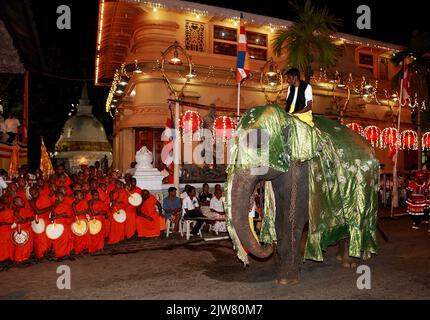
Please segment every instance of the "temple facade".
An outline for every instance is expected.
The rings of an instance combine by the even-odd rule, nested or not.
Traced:
[[[125,171],[134,159],[136,151],[145,146],[152,151],[154,166],[161,166],[161,153],[164,143],[161,139],[161,134],[165,127],[170,105],[174,104],[175,96],[170,88],[177,90],[186,82],[180,101],[182,115],[187,110],[197,111],[206,122],[219,116],[235,116],[238,99],[238,92],[235,77],[236,56],[239,33],[239,11],[184,1],[160,0],[155,2],[123,0],[110,1],[100,0],[95,79],[95,85],[113,86],[107,107],[114,119],[113,163],[116,168]],[[314,64],[314,75],[311,80],[314,97],[313,112],[342,120],[344,124],[354,122],[364,127],[373,125],[381,129],[393,126],[398,106],[391,85],[391,79],[399,70],[389,61],[393,54],[402,50],[401,46],[339,33],[333,36],[333,42],[338,45],[341,53],[337,65],[328,69],[321,69]],[[241,112],[252,106],[264,105],[273,98],[280,104],[285,104],[287,86],[285,82],[276,84],[276,90],[266,90],[267,86],[261,79],[268,62],[271,58],[278,69],[283,69],[288,52],[278,57],[274,54],[271,45],[277,31],[287,28],[293,22],[244,12],[252,77],[242,85],[239,99]],[[182,65],[171,65],[162,54],[176,41],[191,56],[190,62],[182,55]],[[204,167],[182,166],[181,182],[193,181],[212,172]],[[417,151],[403,150],[399,155],[399,170],[404,171],[416,165]],[[389,150],[375,147],[378,158],[386,171],[392,170],[392,163]],[[401,129],[413,129],[410,110],[403,107]],[[207,179],[214,182],[223,175],[220,169],[220,175]],[[373,87],[378,94],[363,89],[368,86]],[[160,71],[163,64],[165,76]],[[193,77],[187,77],[190,69]],[[123,65],[123,73],[119,71]]]

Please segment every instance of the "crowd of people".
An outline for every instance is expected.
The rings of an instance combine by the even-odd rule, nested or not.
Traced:
[[[399,175],[397,182],[399,198],[399,206],[406,208],[406,212],[411,217],[412,223],[412,229],[419,230],[422,224],[428,224],[428,231],[430,234],[430,173],[427,169],[408,175]],[[380,204],[384,206],[389,206],[392,200],[393,184],[393,180],[392,176],[386,176],[385,179],[381,176],[380,183]]]
[[[168,188],[168,196],[160,203],[156,197],[147,190],[139,189],[136,180],[129,172],[123,175],[117,170],[101,171],[99,161],[90,166],[83,166],[77,174],[68,174],[62,164],[56,166],[55,173],[47,177],[39,169],[30,175],[25,167],[20,168],[17,176],[6,183],[1,176],[6,171],[0,172],[0,266],[33,263],[46,259],[51,260],[75,259],[75,257],[86,253],[95,254],[123,241],[140,238],[160,238],[161,234],[166,228],[166,219],[170,219],[174,227],[172,232],[178,232],[181,217],[192,219],[204,217],[208,219],[195,219],[192,234],[197,235],[204,224],[211,225],[211,229],[217,232],[225,232],[224,209],[221,186],[217,184],[213,196],[209,191],[209,184],[204,184],[202,191],[197,198],[195,187],[187,185],[179,198],[175,187]]]

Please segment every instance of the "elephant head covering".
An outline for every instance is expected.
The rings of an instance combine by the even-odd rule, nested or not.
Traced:
[[[237,169],[267,166],[280,171],[287,172],[291,161],[308,162],[310,167],[309,182],[310,193],[309,206],[309,229],[304,258],[319,261],[323,260],[322,252],[329,246],[344,238],[350,237],[349,256],[368,258],[377,251],[376,238],[377,196],[379,181],[379,163],[371,146],[364,138],[343,125],[321,116],[314,116],[315,127],[311,127],[297,118],[287,113],[276,104],[250,108],[240,121],[234,137],[234,143],[230,150],[227,184],[225,191],[227,226],[238,256],[244,263],[248,263],[247,255],[238,238],[231,221],[231,190],[233,177]],[[259,242],[272,243],[276,241],[275,220],[275,210],[276,206],[270,180],[266,185],[264,216]],[[261,143],[257,145],[249,144],[249,137],[256,133],[254,129],[260,129]]]

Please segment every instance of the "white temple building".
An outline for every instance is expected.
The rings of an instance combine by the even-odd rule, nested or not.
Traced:
[[[92,113],[92,107],[88,98],[87,86],[85,83],[77,110],[76,114],[66,121],[61,135],[55,146],[55,155],[57,159],[57,163],[65,163],[67,169],[75,173],[79,168],[81,164],[93,165],[96,160],[100,161],[106,156],[110,166],[112,162],[112,148],[106,136],[105,130],[102,124]]]

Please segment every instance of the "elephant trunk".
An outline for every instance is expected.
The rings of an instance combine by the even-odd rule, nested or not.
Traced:
[[[261,246],[254,236],[250,228],[249,221],[249,200],[252,195],[256,185],[259,180],[257,175],[251,175],[249,170],[241,170],[235,174],[232,185],[231,198],[232,205],[231,209],[232,215],[232,223],[241,242],[245,249],[258,258],[268,258],[273,252],[273,247],[269,245]]]

